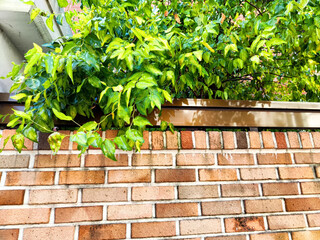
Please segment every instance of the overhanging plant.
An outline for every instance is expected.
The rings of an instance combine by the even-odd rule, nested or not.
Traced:
[[[17,127],[17,133],[10,138],[17,150],[21,151],[24,146],[24,137],[37,141],[36,131],[51,133],[48,140],[53,151],[57,152],[64,136],[53,131],[55,119],[74,121],[79,114],[89,119],[94,117],[94,109],[101,109],[103,115],[99,121],[90,121],[80,126],[76,133],[70,139],[76,143],[83,154],[89,146],[100,147],[105,155],[115,161],[115,144],[121,150],[139,150],[143,142],[142,131],[151,123],[144,117],[156,108],[161,109],[161,104],[174,98],[198,97],[202,98],[292,100],[319,101],[319,78],[318,74],[320,42],[320,4],[318,0],[310,1],[261,0],[255,1],[206,0],[197,1],[175,0],[168,1],[138,0],[82,0],[82,12],[68,12],[58,15],[48,14],[35,7],[31,15],[32,20],[39,15],[47,17],[47,25],[52,30],[53,20],[60,24],[65,19],[75,34],[71,36],[65,36],[45,46],[51,50],[47,52],[37,45],[26,53],[24,63],[14,66],[12,72],[7,75],[14,81],[11,91],[15,93],[14,99],[25,103],[25,112],[15,111],[10,117],[9,127]],[[120,129],[117,137],[113,139],[102,139],[97,131],[115,126]],[[60,7],[66,7],[69,3],[65,0],[58,0]]]

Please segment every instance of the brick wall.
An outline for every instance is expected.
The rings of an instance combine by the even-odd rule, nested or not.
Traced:
[[[104,158],[99,150],[92,149],[79,159],[74,145],[66,138],[58,155],[52,157],[45,140],[46,134],[39,135],[40,144],[25,143],[29,149],[18,155],[9,144],[0,156],[0,239],[8,240],[19,239],[29,240],[40,239],[50,240],[121,239],[184,239],[229,240],[320,240],[320,132],[294,132],[279,133],[263,132],[222,132],[184,131],[174,134],[157,131],[143,134],[146,141],[141,152],[137,154],[118,151],[118,163]],[[116,131],[102,132],[102,136],[113,137]],[[12,130],[2,130],[2,136],[12,135]]]

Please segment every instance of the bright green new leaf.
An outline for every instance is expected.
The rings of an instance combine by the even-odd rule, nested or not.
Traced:
[[[35,9],[32,9],[30,16],[31,23],[37,16],[38,16],[41,11],[41,9],[37,8],[33,8]]]
[[[114,161],[118,161],[117,160],[115,156],[115,146],[114,142],[108,139],[105,139],[102,144],[102,147],[101,148],[104,155],[110,159]]]
[[[125,136],[123,135],[119,136],[117,136],[114,140],[115,144],[117,145],[119,149],[123,150],[128,151],[132,150],[132,147],[129,145],[127,140]]]
[[[9,97],[15,100],[20,100],[28,96],[26,95],[28,94],[23,93],[19,93],[17,94]]]
[[[67,0],[57,0],[58,2],[58,4],[60,8],[64,8],[68,6],[68,4],[69,4]]]
[[[143,143],[144,141],[142,134],[139,130],[133,129],[128,129],[126,132],[126,136],[129,140],[130,139],[135,142],[135,141],[139,141],[139,142]]]
[[[88,81],[92,86],[96,88],[100,88],[102,87],[101,82],[99,78],[95,76],[92,76],[88,78]]]
[[[134,125],[140,127],[138,128],[143,128],[148,125],[152,126],[152,124],[145,118],[141,116],[138,116],[133,119],[133,123]]]
[[[96,128],[98,125],[96,121],[91,121],[89,122],[88,122],[82,125],[82,126],[77,130],[81,132],[84,131],[91,131],[95,129],[96,129]]]
[[[72,121],[72,117],[68,116],[67,117],[64,113],[60,112],[54,108],[52,108],[52,110],[54,114],[58,119],[68,121]]]
[[[54,14],[52,14],[47,18],[46,23],[46,24],[51,31],[54,31],[53,26],[53,24]]]
[[[53,132],[55,133],[50,134],[48,138],[48,140],[50,147],[54,154],[58,152],[61,146],[62,140],[63,140],[65,136],[61,134],[58,132]]]
[[[20,153],[21,153],[22,149],[27,147],[24,146],[25,137],[24,139],[24,136],[20,133],[18,133],[14,135],[13,134],[11,138],[12,142],[13,145],[16,150]]]
[[[72,57],[70,57],[72,56],[68,57],[66,67],[67,73],[70,78],[72,81],[72,83],[74,83],[73,74],[72,61]]]
[[[32,127],[29,127],[23,130],[23,135],[27,138],[34,142],[37,142],[37,134],[36,130]]]
[[[26,113],[22,111],[17,111],[19,110],[12,109],[15,115],[25,119],[31,120],[31,116]]]

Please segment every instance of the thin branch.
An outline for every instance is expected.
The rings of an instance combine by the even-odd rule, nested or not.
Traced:
[[[263,14],[258,7],[251,3],[246,0],[244,1],[253,7],[256,8],[259,13],[259,15],[263,15]]]

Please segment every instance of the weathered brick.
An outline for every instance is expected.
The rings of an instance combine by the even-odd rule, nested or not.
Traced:
[[[151,180],[151,171],[148,169],[135,169],[131,170],[110,170],[108,174],[108,183],[125,183],[144,182],[150,182]]]
[[[23,204],[23,202],[25,190],[1,190],[0,193],[0,205],[19,205]]]
[[[241,205],[241,201],[216,201],[212,202],[203,202],[201,203],[202,215],[206,216],[225,215],[240,214],[242,211]]]
[[[311,167],[293,167],[289,168],[283,167],[279,167],[280,180],[281,179],[310,179],[314,178],[314,176],[313,171]]]
[[[221,149],[221,133],[217,131],[209,131],[209,141],[210,149]]]
[[[254,163],[254,161],[253,154],[218,154],[218,164],[221,165],[253,165]]]
[[[303,150],[304,149],[309,149],[313,148],[309,132],[299,132],[300,137]]]
[[[106,225],[83,225],[79,227],[79,240],[89,240],[108,239],[125,239],[126,237],[126,224],[108,224]]]
[[[30,208],[28,209],[1,209],[0,212],[0,225],[9,225],[28,224],[33,224],[48,223],[49,221],[50,209],[48,208]]]
[[[270,231],[271,230],[280,230],[296,228],[302,228],[306,227],[305,225],[305,221],[303,215],[281,215],[276,216],[267,216],[268,223]]]
[[[1,155],[0,158],[0,169],[9,168],[26,168],[29,166],[29,162],[30,156],[28,155],[16,154],[14,155]]]
[[[299,164],[320,164],[320,153],[294,153],[294,158],[296,163]]]
[[[263,145],[265,149],[270,149],[275,148],[275,144],[273,139],[273,135],[272,132],[267,131],[263,131],[261,132],[263,143]]]
[[[289,211],[305,211],[320,210],[320,198],[318,197],[316,198],[299,198],[289,199],[285,199],[286,210]]]
[[[168,204],[156,204],[156,217],[159,218],[178,217],[185,217],[198,216],[198,204],[196,203],[170,203]]]
[[[123,188],[119,188],[115,187],[117,188],[91,188],[83,189],[82,198],[82,202],[116,202],[127,201],[127,188],[121,187]]]
[[[166,145],[167,149],[178,149],[178,132],[176,131],[175,130],[173,134],[171,131],[166,131]]]
[[[143,131],[143,136],[144,142],[141,147],[141,150],[145,150],[149,149],[149,131]]]
[[[264,180],[277,179],[276,169],[274,168],[241,168],[240,171],[241,179],[244,180]]]
[[[65,136],[61,143],[60,150],[67,150],[69,149],[70,137],[71,131],[67,130],[59,130],[61,131],[57,131],[61,134]]]
[[[184,154],[177,154],[177,165],[180,166],[189,166],[210,165],[214,165],[215,163],[214,154],[202,153],[188,153]]]
[[[180,221],[180,231],[181,235],[194,235],[203,234],[218,233],[222,232],[221,222],[220,219],[204,219],[202,220],[184,220]]]
[[[129,204],[131,205],[114,205],[108,206],[107,214],[108,220],[115,220],[132,219],[136,219],[151,218],[152,216],[152,205],[150,204],[143,204],[135,205]]]
[[[35,156],[35,160],[34,167],[37,168],[45,168],[64,167],[79,167],[80,165],[80,158],[75,154],[59,154],[55,155],[37,155]]]
[[[250,240],[289,240],[289,238],[288,233],[268,233],[266,234],[260,234],[250,235]]]
[[[3,229],[1,230],[0,231],[0,239],[3,240],[18,240],[19,233],[19,229]]]
[[[315,213],[317,214],[307,214],[308,223],[310,227],[320,227],[320,213]]]
[[[289,140],[289,144],[291,149],[297,149],[301,148],[300,146],[298,133],[296,132],[287,132],[288,140]]]
[[[257,156],[258,164],[263,165],[281,164],[292,164],[292,159],[290,154],[288,153],[276,153],[278,154],[270,153],[264,153],[262,154],[257,154]]]
[[[165,186],[157,187],[153,186],[151,187],[133,187],[132,190],[132,200],[135,201],[155,200],[170,200],[175,198],[174,189],[174,187],[172,186]]]
[[[190,131],[182,131],[180,132],[181,140],[181,148],[184,149],[192,149],[193,147],[192,132]]]
[[[156,182],[194,182],[196,179],[195,174],[195,170],[193,169],[156,169],[155,172],[155,178]]]
[[[275,136],[278,150],[279,149],[286,149],[287,147],[286,139],[285,137],[285,133],[283,132],[275,132]]]
[[[237,148],[240,149],[247,149],[248,147],[247,141],[246,132],[240,131],[242,132],[236,132]]]
[[[52,185],[54,181],[54,172],[9,172],[7,173],[6,184],[8,186],[23,186],[42,185]]]
[[[195,186],[179,186],[178,189],[179,199],[195,199],[214,198],[219,197],[218,190],[218,186],[216,185],[199,185]]]
[[[251,149],[259,149],[261,148],[261,144],[259,132],[255,131],[251,131],[247,134],[249,134],[249,138],[250,146]]]
[[[198,149],[207,149],[206,136],[206,132],[204,131],[194,131],[195,141],[195,148]]]
[[[106,157],[102,154],[87,154],[85,158],[85,166],[88,167],[115,167],[128,166],[128,155],[126,154],[116,154],[115,156],[117,160],[118,161],[114,161]]]
[[[103,184],[104,182],[105,175],[105,171],[61,171],[60,173],[59,184]]]
[[[263,191],[263,195],[266,196],[272,196],[291,195],[298,195],[299,193],[298,188],[298,184],[296,183],[266,183],[262,184]]]
[[[173,159],[172,154],[133,154],[132,157],[132,165],[135,166],[172,166],[173,164]]]
[[[234,137],[234,132],[230,131],[224,131],[222,132],[223,142],[223,148],[226,149],[233,149],[235,148]]]
[[[233,181],[237,180],[237,173],[236,169],[200,169],[199,171],[200,181]]]
[[[27,228],[24,230],[23,239],[26,240],[40,240],[44,239],[49,240],[73,240],[74,238],[75,227],[54,227],[36,228],[32,227],[34,228]]]
[[[139,238],[158,237],[166,237],[175,236],[176,234],[176,226],[175,222],[146,222],[142,223],[132,223],[131,228],[131,237],[134,238]]]
[[[152,134],[152,149],[155,150],[159,150],[164,149],[164,145],[163,132],[159,131],[153,131]]]
[[[314,148],[319,149],[320,147],[320,132],[311,132],[312,137],[314,145]]]
[[[91,207],[74,207],[56,208],[55,211],[55,223],[63,223],[74,222],[91,221],[95,221],[102,220],[103,210],[102,206],[95,206]]]
[[[301,185],[302,194],[320,194],[320,182],[302,182]]]
[[[221,185],[222,196],[225,197],[233,197],[252,196],[259,196],[259,191],[258,184],[224,184],[226,185]]]
[[[320,238],[320,231],[303,231],[299,232],[293,232],[292,235],[292,240],[306,240],[304,239],[311,240],[319,240]]]
[[[0,138],[0,149],[2,149],[3,147],[4,141],[9,135],[10,137],[10,138],[5,147],[4,148],[4,150],[13,150],[15,149],[12,143],[11,138],[11,136],[15,134],[16,132],[16,130],[12,129],[6,129],[2,131],[2,138]],[[26,148],[22,149],[25,150],[32,150],[33,148],[33,142],[30,140],[26,138],[25,139],[24,144]]]
[[[77,196],[78,190],[76,189],[42,189],[40,190],[30,190],[29,203],[30,204],[49,204],[68,203],[75,203],[77,200]]]
[[[239,218],[228,218],[224,220],[225,222],[225,228],[227,233],[234,232],[244,232],[257,231],[261,231],[265,230],[264,223],[264,221],[262,217],[243,217]]]
[[[245,207],[246,213],[262,213],[279,212],[283,212],[282,201],[281,199],[268,199],[266,200],[245,200]]]

